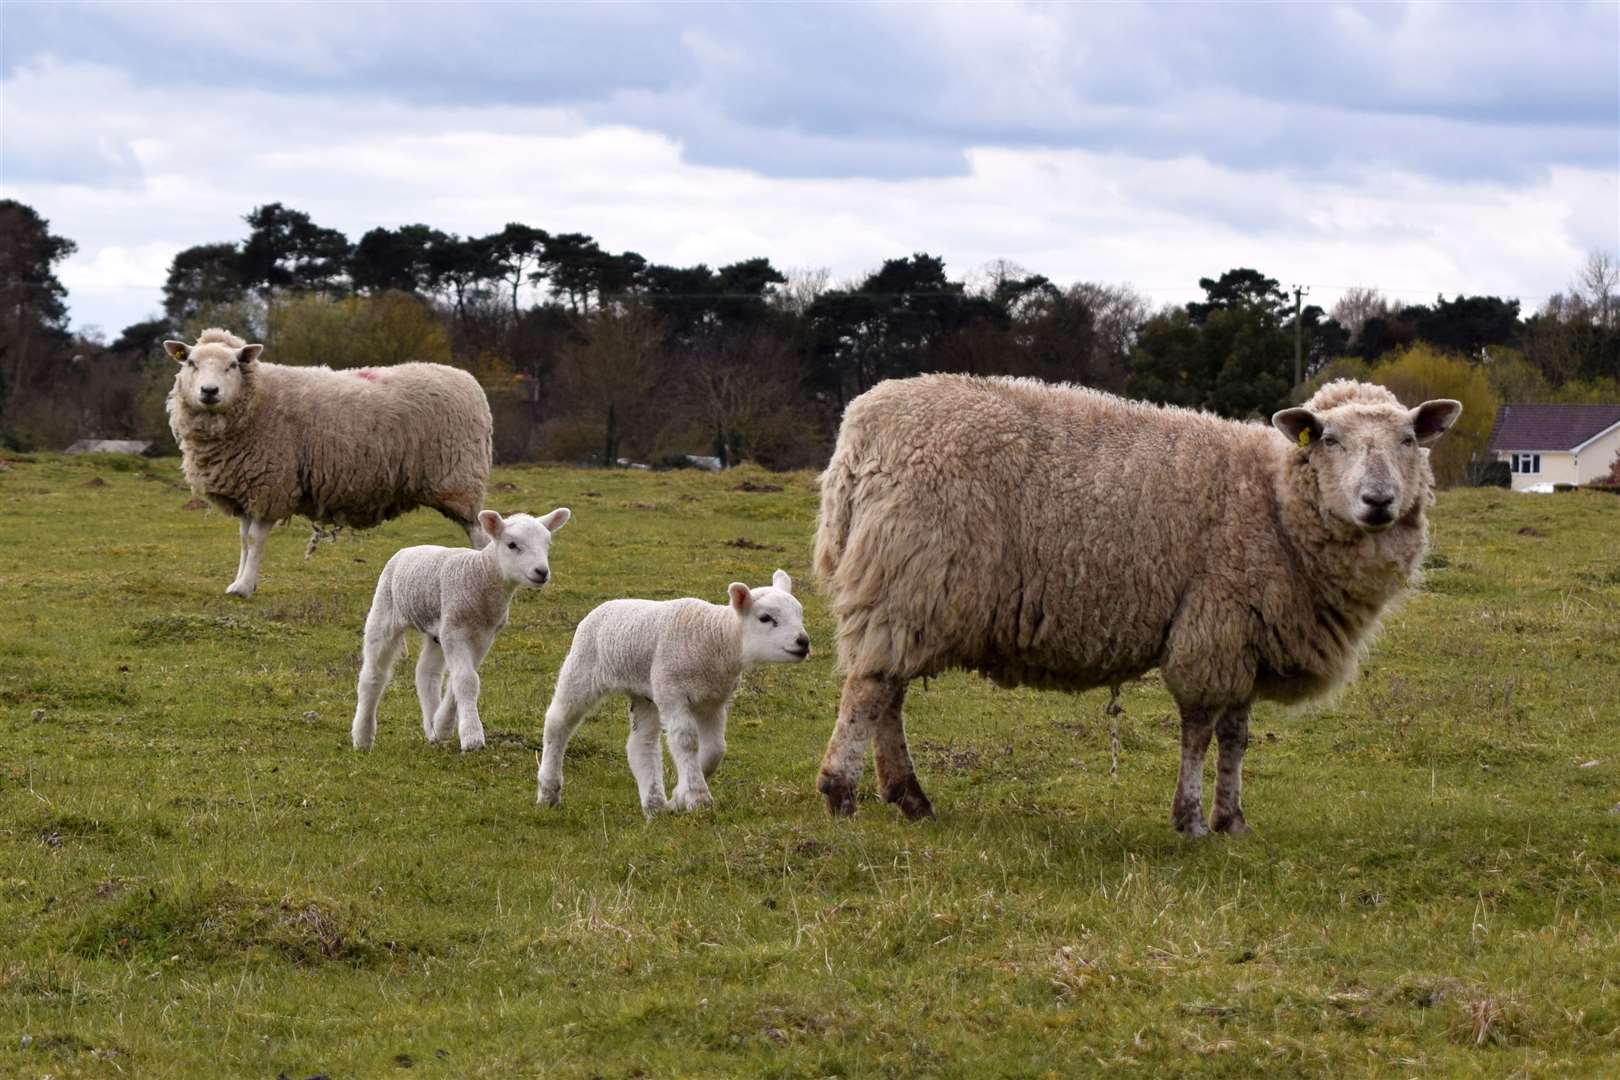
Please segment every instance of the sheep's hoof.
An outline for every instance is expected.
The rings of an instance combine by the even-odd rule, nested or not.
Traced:
[[[930,801],[921,788],[915,774],[910,774],[903,780],[894,782],[887,787],[883,795],[884,801],[896,804],[908,820],[917,820],[935,817]]]
[[[233,582],[225,591],[225,595],[234,595],[245,599],[251,597],[255,591],[253,587],[245,585],[239,582]]]
[[[669,808],[664,796],[660,794],[654,794],[642,803],[642,808],[645,818],[650,820]]]
[[[538,796],[538,803],[542,805],[555,806],[561,806],[561,785],[548,785],[542,784],[539,789]]]
[[[1177,832],[1187,839],[1195,840],[1209,835],[1210,829],[1199,816],[1187,821],[1176,823],[1175,827]]]
[[[485,745],[484,735],[480,733],[469,737],[462,738],[460,745],[461,751],[465,753],[481,750]]]
[[[1244,818],[1242,812],[1239,810],[1229,814],[1216,813],[1211,824],[1213,831],[1226,833],[1230,835],[1242,835],[1251,831]]]
[[[691,811],[711,807],[713,803],[712,795],[708,791],[692,792],[682,788],[677,788],[670,800],[670,805],[679,811]]]
[[[856,803],[854,786],[844,781],[833,778],[823,774],[818,781],[818,790],[824,795],[829,813],[835,817],[846,817],[853,816],[856,810]]]

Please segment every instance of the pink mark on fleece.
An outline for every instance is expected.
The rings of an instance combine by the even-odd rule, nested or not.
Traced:
[[[374,369],[368,368],[354,370],[355,376],[363,380],[370,382],[378,381],[379,375]]]

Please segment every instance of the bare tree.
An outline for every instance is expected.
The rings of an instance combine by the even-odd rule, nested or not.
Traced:
[[[1608,252],[1601,250],[1592,250],[1588,255],[1582,269],[1579,282],[1571,291],[1579,291],[1591,311],[1591,316],[1598,325],[1606,330],[1614,329],[1620,312],[1620,305],[1617,301],[1616,292],[1620,282],[1620,267]]]
[[[830,269],[824,267],[812,268],[790,268],[785,273],[787,282],[777,286],[770,295],[770,303],[778,310],[786,314],[802,318],[820,295],[829,289],[831,277]]]
[[[1371,318],[1385,318],[1391,313],[1390,301],[1374,288],[1357,286],[1346,290],[1332,308],[1331,317],[1343,327],[1352,340],[1358,337],[1365,322]]]

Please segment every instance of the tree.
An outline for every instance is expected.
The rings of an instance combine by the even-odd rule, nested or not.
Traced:
[[[241,274],[241,254],[234,243],[215,243],[189,247],[176,254],[170,266],[163,290],[165,314],[178,326],[206,309],[228,303],[240,297],[243,290]]]
[[[1237,268],[1223,273],[1219,279],[1201,278],[1198,285],[1206,291],[1206,301],[1188,303],[1185,308],[1195,323],[1203,324],[1214,311],[1244,308],[1256,309],[1280,323],[1292,306],[1277,281],[1249,268]]]
[[[295,289],[327,291],[335,288],[346,272],[350,255],[350,244],[340,231],[316,226],[308,214],[288,208],[277,202],[255,208],[243,217],[251,231],[241,250],[240,275],[243,286],[260,289],[266,295],[277,289]]]
[[[545,256],[548,234],[543,230],[515,222],[507,224],[502,231],[484,238],[483,242],[493,269],[499,277],[511,286],[511,306],[513,318],[519,317],[518,294],[521,285],[534,276],[533,271],[540,266]]]
[[[423,224],[404,225],[398,229],[374,228],[362,236],[350,259],[350,279],[356,289],[371,293],[394,290],[423,294],[431,292],[435,286],[433,252],[448,242],[446,234]]]
[[[659,411],[654,393],[665,380],[665,360],[662,348],[667,328],[648,304],[629,302],[616,309],[597,312],[591,322],[588,341],[564,350],[557,364],[555,382],[560,400],[579,427],[593,434],[605,465],[613,465],[621,455],[622,432],[633,432],[633,452],[644,453],[652,448],[653,415]]]
[[[420,298],[399,290],[372,295],[335,298],[309,294],[292,297],[273,305],[268,315],[275,362],[293,365],[326,365],[336,368],[381,367],[411,361],[447,363],[452,359],[449,337],[439,320]]]
[[[1448,398],[1462,402],[1463,414],[1447,435],[1431,448],[1430,459],[1438,486],[1446,487],[1477,479],[1487,461],[1486,449],[1499,403],[1482,369],[1462,358],[1419,343],[1373,367],[1369,379],[1389,389],[1409,408],[1431,399]]]
[[[428,248],[428,259],[433,287],[447,295],[452,301],[457,319],[465,316],[468,300],[478,292],[482,284],[495,280],[501,274],[483,238],[462,238],[454,234],[440,234]]]
[[[32,441],[17,432],[19,407],[48,380],[51,371],[68,353],[66,289],[55,274],[55,266],[78,250],[74,241],[50,233],[49,222],[30,207],[10,198],[0,200],[0,422],[7,441]]]
[[[1331,317],[1340,324],[1353,342],[1358,337],[1364,324],[1370,319],[1387,317],[1391,309],[1389,302],[1377,289],[1358,286],[1345,290],[1332,308]]]

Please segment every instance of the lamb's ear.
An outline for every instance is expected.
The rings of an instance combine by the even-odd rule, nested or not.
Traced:
[[[1450,429],[1463,412],[1461,402],[1450,399],[1437,399],[1425,402],[1410,412],[1416,437],[1420,445],[1430,445]]]
[[[733,582],[728,587],[728,593],[730,605],[734,610],[740,613],[746,612],[751,604],[751,592],[749,586],[740,582]]]
[[[555,532],[564,526],[571,518],[571,512],[568,508],[564,507],[554,510],[539,519],[540,523],[550,532]]]
[[[1272,425],[1291,441],[1303,447],[1319,439],[1322,435],[1323,425],[1311,411],[1302,407],[1294,407],[1277,412],[1272,418]]]
[[[164,350],[177,362],[183,362],[189,357],[190,347],[183,342],[175,340],[164,340],[163,345]]]
[[[236,357],[239,363],[244,365],[252,363],[257,360],[265,347],[261,344],[248,344],[237,350]]]
[[[498,512],[485,509],[478,514],[478,520],[479,524],[486,534],[493,539],[498,538],[504,529],[504,521]]]
[[[782,569],[778,569],[774,572],[772,583],[774,588],[786,593],[792,594],[793,581],[790,576]]]

